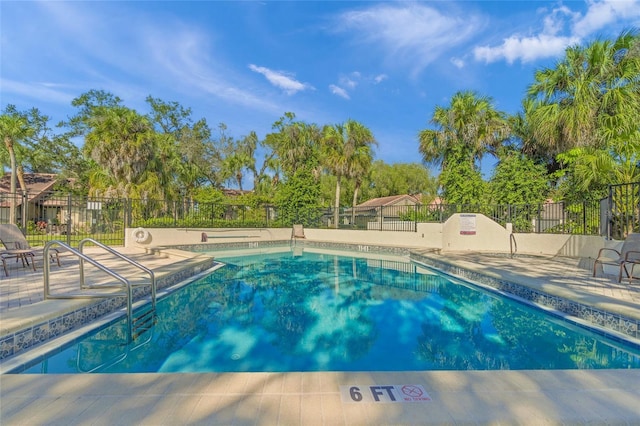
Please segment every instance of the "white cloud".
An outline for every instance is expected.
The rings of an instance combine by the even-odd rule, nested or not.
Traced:
[[[126,4],[101,3],[89,5],[85,2],[31,2],[33,9],[29,15],[30,23],[20,28],[28,28],[29,36],[21,40],[25,52],[34,50],[28,43],[32,40],[40,40],[43,57],[55,58],[51,63],[53,69],[48,74],[57,76],[48,79],[69,88],[73,84],[74,97],[90,88],[100,88],[114,93],[130,104],[144,104],[144,98],[151,93],[155,95],[166,88],[177,94],[212,96],[232,104],[273,113],[281,112],[283,107],[267,97],[261,96],[227,63],[215,44],[215,36],[210,30],[187,24],[174,16],[157,19]],[[35,83],[32,88],[10,83],[5,79],[2,84],[3,92],[27,96],[27,92],[52,100],[58,99],[68,105],[70,100],[53,88],[47,89]]]
[[[510,64],[518,60],[524,63],[539,59],[560,56],[569,46],[577,44],[587,37],[615,22],[627,22],[632,23],[634,19],[640,18],[640,0],[589,0],[587,4],[587,11],[583,14],[572,11],[569,7],[561,6],[552,10],[543,17],[542,28],[539,33],[526,36],[515,34],[503,39],[502,44],[494,46],[479,46],[474,49],[474,59],[488,63],[504,60]]]
[[[383,81],[387,79],[389,77],[385,74],[380,74],[374,77],[374,82],[375,84],[379,84]]]
[[[537,36],[525,37],[511,36],[503,41],[502,45],[494,47],[484,46],[476,47],[474,50],[475,59],[490,63],[504,59],[507,63],[511,64],[519,59],[524,63],[533,61],[540,58],[557,56],[562,54],[567,46],[578,43],[580,40],[574,37],[559,37],[551,35],[541,34]]]
[[[283,90],[286,94],[291,95],[303,90],[312,89],[314,88],[307,84],[299,82],[293,78],[292,74],[279,71],[274,71],[264,67],[257,66],[250,63],[249,68],[253,71],[263,75],[273,85]]]
[[[333,84],[332,84],[328,86],[330,87],[329,88],[332,94],[333,94],[348,100],[350,99],[348,92],[344,89],[340,87]]]
[[[58,89],[56,85],[47,83],[35,82],[26,83],[5,79],[0,79],[0,93],[17,95],[40,101],[63,104],[69,104],[76,95],[77,97],[77,93],[71,94]]]
[[[420,72],[428,65],[439,58],[444,52],[455,48],[470,40],[480,30],[484,23],[482,18],[469,11],[464,15],[447,14],[433,7],[420,3],[400,3],[392,4],[382,3],[366,9],[347,12],[341,15],[336,26],[337,30],[352,31],[357,41],[379,47],[388,60],[404,67],[408,66],[414,75]]]
[[[574,31],[577,35],[584,36],[591,34],[618,20],[632,20],[640,18],[640,0],[606,0],[602,1],[594,1],[589,3],[589,7],[587,13],[575,23]]]
[[[347,87],[352,90],[355,89],[358,84],[358,80],[360,80],[361,76],[359,72],[354,72],[347,76],[341,76],[339,79],[340,85],[344,87]]]
[[[450,61],[453,65],[459,69],[460,69],[464,68],[465,64],[464,60],[460,58],[456,58],[452,57],[450,60]]]

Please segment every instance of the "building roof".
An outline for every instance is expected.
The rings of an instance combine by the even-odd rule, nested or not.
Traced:
[[[401,195],[397,195],[375,198],[366,201],[355,207],[383,207],[397,204],[403,201],[408,201],[415,204],[420,204],[420,200],[417,196],[406,194]]]
[[[57,175],[55,174],[29,173],[25,173],[23,176],[27,188],[26,189],[29,197],[29,201],[31,201],[39,196],[43,192],[50,191],[55,184]],[[11,173],[5,173],[0,179],[0,192],[10,193]],[[18,181],[18,191],[20,184]]]
[[[25,173],[23,176],[27,188],[26,189],[29,203],[36,200],[52,190],[54,186],[58,181],[58,174],[38,173]],[[11,173],[6,173],[0,177],[0,193],[10,193],[10,187]]]

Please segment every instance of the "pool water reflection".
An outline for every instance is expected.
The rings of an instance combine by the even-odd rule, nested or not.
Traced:
[[[637,349],[607,339],[537,310],[426,269],[403,258],[371,255],[367,259],[348,252],[338,254],[306,250],[234,255],[230,252],[215,255],[225,266],[158,301],[157,324],[127,346],[123,320],[106,328],[28,368],[26,373],[125,372],[233,372],[450,370],[640,368],[640,357]]]

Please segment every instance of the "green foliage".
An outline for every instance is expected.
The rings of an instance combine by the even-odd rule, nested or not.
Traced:
[[[198,202],[203,203],[217,203],[221,204],[227,202],[224,193],[220,190],[216,188],[208,187],[200,187],[194,191],[193,199]]]
[[[318,211],[318,200],[320,192],[319,184],[316,181],[310,171],[302,169],[297,172],[286,182],[279,187],[275,199],[275,204],[277,209],[279,221],[284,225],[291,225],[295,223],[306,225],[317,223]]]
[[[585,46],[572,46],[567,49],[564,58],[553,67],[537,71],[525,102],[524,125],[520,128],[526,130],[524,139],[524,150],[546,160],[552,169],[563,168],[561,192],[574,200],[592,193],[601,193],[602,189],[610,184],[634,182],[640,175],[638,164],[640,153],[640,129],[637,122],[640,111],[640,56],[637,51],[640,44],[640,33],[636,28],[622,32],[615,40],[597,40]]]
[[[431,199],[435,198],[437,191],[437,183],[436,178],[432,177],[428,169],[422,165],[417,163],[397,163],[389,165],[380,160],[373,163],[370,175],[363,185],[362,198],[367,199],[383,197],[391,195],[408,194],[423,194],[427,199]]]
[[[320,130],[317,125],[294,120],[296,115],[288,111],[284,116],[274,123],[273,127],[274,131],[266,136],[264,146],[274,151],[278,163],[271,165],[284,173],[284,178],[287,179],[302,169],[313,171],[317,177],[320,171],[320,151],[322,135]]]
[[[449,156],[446,163],[443,167],[439,180],[442,188],[442,196],[447,204],[479,204],[483,202],[486,184],[483,180],[480,172],[468,158],[464,152],[464,148],[460,146],[451,149]]]
[[[544,202],[547,196],[548,190],[548,181],[544,165],[535,164],[532,160],[514,149],[506,148],[499,152],[499,162],[496,166],[492,177],[488,185],[491,199],[491,203],[500,204],[536,204]]]

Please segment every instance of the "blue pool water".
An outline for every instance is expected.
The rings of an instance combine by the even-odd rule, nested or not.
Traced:
[[[367,258],[307,251],[301,254],[289,250],[279,253],[217,257],[225,266],[158,301],[157,324],[129,345],[125,344],[125,322],[120,321],[28,368],[26,373],[127,372],[234,372],[450,370],[640,368],[639,350],[575,326],[519,303],[476,288],[464,282],[455,281],[401,258]]]

